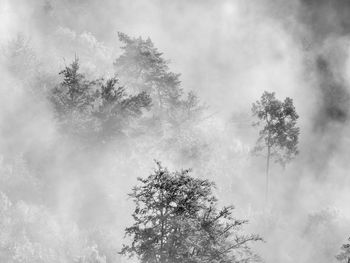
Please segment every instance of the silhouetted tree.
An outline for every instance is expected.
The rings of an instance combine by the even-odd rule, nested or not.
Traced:
[[[244,260],[258,260],[257,256],[253,254],[248,246],[248,242],[262,240],[258,235],[241,235],[239,229],[248,221],[233,219],[232,214],[233,207],[217,208],[217,200],[211,192],[215,184],[207,180],[194,178],[189,175],[190,170],[183,170],[179,172],[170,172],[157,161],[157,169],[148,178],[139,178],[140,185],[134,187],[131,196],[136,206],[133,214],[134,224],[126,229],[126,235],[130,236],[132,240],[131,245],[124,245],[121,254],[132,256],[138,256],[143,263],[159,262],[161,263],[212,262],[248,262]]]
[[[144,109],[149,109],[151,106],[151,97],[145,92],[141,92],[134,95],[128,95],[124,87],[118,86],[118,79],[114,77],[107,80],[100,79],[92,81],[86,79],[84,74],[79,72],[79,62],[77,58],[71,64],[59,73],[63,78],[62,82],[54,88],[51,94],[51,100],[55,108],[56,114],[65,131],[70,131],[79,136],[86,136],[91,140],[94,136],[97,140],[101,139],[106,140],[115,138],[119,135],[124,134],[129,127],[130,123],[138,118],[142,115]]]
[[[259,133],[259,137],[254,150],[255,154],[266,150],[266,199],[268,194],[268,179],[269,175],[270,159],[272,159],[284,166],[288,162],[294,158],[298,154],[297,145],[298,144],[299,128],[295,126],[299,116],[298,115],[293,104],[293,100],[287,97],[283,102],[275,98],[275,93],[265,91],[260,100],[252,104],[252,112],[259,120],[252,125],[262,127]]]

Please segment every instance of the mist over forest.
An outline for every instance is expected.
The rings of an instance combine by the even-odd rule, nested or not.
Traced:
[[[350,262],[350,176],[350,121],[350,2],[346,0],[176,0],[107,0],[103,1],[85,0],[0,0],[0,262],[125,263],[225,262],[310,263]]]

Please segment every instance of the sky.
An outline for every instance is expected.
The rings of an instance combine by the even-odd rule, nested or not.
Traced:
[[[350,3],[345,0],[215,0],[108,0],[104,1],[86,0],[40,0],[36,1],[14,0],[0,0],[0,44],[4,46],[19,35],[25,36],[40,62],[39,68],[51,75],[55,75],[77,55],[80,59],[83,70],[90,78],[113,75],[113,62],[121,52],[116,32],[123,32],[134,37],[150,37],[156,46],[170,62],[170,70],[181,74],[182,87],[187,91],[193,90],[209,106],[208,113],[209,118],[201,127],[201,134],[210,145],[208,172],[225,194],[218,194],[222,201],[236,205],[238,215],[249,216],[249,230],[260,233],[267,241],[255,247],[266,263],[306,262],[336,262],[334,256],[350,234],[350,211],[348,207],[350,198],[349,157],[350,127],[349,123],[350,41]],[[64,159],[74,153],[67,144],[58,148],[47,176],[55,187],[54,196],[48,197],[49,203],[55,209],[54,215],[63,215],[83,224],[90,220],[108,224],[115,219],[118,236],[130,219],[125,214],[110,207],[111,203],[121,201],[128,192],[125,188],[135,182],[135,177],[151,169],[153,158],[163,157],[164,163],[175,169],[183,169],[161,150],[154,151],[152,156],[137,157],[139,166],[132,174],[133,178],[122,182],[131,169],[114,150],[104,153],[105,159],[94,161],[94,167],[79,168],[72,165],[72,175],[58,176],[62,171],[68,171],[68,167],[61,168]],[[301,130],[299,147],[300,153],[294,161],[284,169],[274,166],[271,173],[270,206],[263,209],[261,200],[264,190],[263,161],[247,154],[257,138],[257,131],[252,128],[251,104],[258,99],[264,91],[274,91],[279,99],[291,96],[300,117],[298,123]],[[23,150],[50,147],[58,136],[51,113],[44,101],[27,97],[25,85],[2,64],[0,70],[2,74],[0,126],[4,130],[0,145],[3,156],[17,148]],[[182,163],[192,165],[195,174],[201,172],[200,165],[194,161]],[[87,179],[78,178],[75,173],[87,173]],[[75,157],[77,163],[87,161],[82,157]],[[100,178],[93,175],[99,171],[106,175]],[[125,209],[130,209],[130,204],[125,201]],[[93,216],[96,212],[102,216],[97,219]],[[106,178],[114,182],[106,185]],[[111,177],[117,170],[118,178]],[[35,194],[28,192],[30,198]]]

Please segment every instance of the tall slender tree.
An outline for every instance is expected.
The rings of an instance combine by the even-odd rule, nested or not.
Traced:
[[[253,117],[254,115],[259,120],[252,124],[255,126],[259,126],[262,128],[259,132],[259,137],[253,152],[256,153],[266,152],[266,183],[265,196],[266,202],[268,197],[269,174],[270,166],[270,162],[272,159],[283,166],[290,161],[299,153],[297,148],[300,129],[296,126],[298,117],[292,99],[288,97],[283,101],[276,99],[274,92],[269,92],[265,91],[260,100],[253,103],[252,108]]]

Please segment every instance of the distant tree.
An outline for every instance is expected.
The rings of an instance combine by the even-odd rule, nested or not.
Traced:
[[[180,85],[179,74],[169,73],[168,62],[162,58],[162,54],[155,48],[153,43],[150,38],[144,41],[141,37],[137,38],[132,38],[122,33],[118,33],[119,39],[124,45],[122,48],[124,52],[114,63],[118,73],[123,79],[126,85],[137,91],[145,91],[151,95],[157,110],[163,110],[167,101],[171,97],[180,97],[182,92]]]
[[[144,109],[148,110],[151,106],[151,99],[146,92],[141,92],[135,95],[128,95],[125,90],[125,88],[120,86],[116,87],[118,84],[118,79],[114,77],[103,83],[98,91],[100,102],[94,114],[98,119],[103,136],[105,139],[110,138],[118,134],[122,133],[125,128],[129,125],[131,121],[141,116]]]
[[[4,63],[10,72],[18,79],[22,80],[26,84],[32,84],[29,82],[32,82],[34,77],[37,75],[39,70],[41,66],[39,61],[35,53],[30,44],[30,40],[23,35],[18,33],[17,37],[8,42],[7,45],[3,46],[1,55]]]
[[[84,74],[79,72],[79,61],[77,57],[70,65],[65,67],[59,74],[63,76],[63,80],[58,86],[53,89],[52,96],[52,101],[53,101],[57,111],[59,114],[63,115],[73,111],[77,111],[82,112],[92,109],[95,98],[95,90],[93,88],[97,81],[90,81],[85,78]]]
[[[91,81],[86,79],[85,75],[79,72],[79,62],[77,57],[72,63],[59,73],[63,78],[62,82],[54,88],[51,94],[51,100],[54,106],[56,114],[65,132],[70,131],[74,134],[81,136],[86,136],[91,142],[95,142],[92,138],[104,141],[115,138],[120,135],[125,133],[132,121],[138,119],[143,113],[144,109],[149,110],[151,106],[151,97],[145,92],[140,92],[134,95],[129,95],[126,91],[124,87],[118,85],[119,81],[116,76],[106,80],[100,79]]]
[[[253,254],[248,246],[248,242],[262,240],[258,235],[246,235],[240,234],[240,228],[248,221],[233,219],[232,214],[233,207],[217,208],[217,200],[211,192],[215,184],[210,181],[191,177],[188,170],[183,170],[179,172],[170,172],[157,161],[157,169],[147,178],[139,178],[140,185],[134,187],[131,196],[136,206],[132,215],[134,219],[134,224],[125,230],[126,235],[131,237],[131,245],[124,245],[120,253],[126,255],[139,257],[142,263],[164,263],[208,262],[206,263],[243,262],[258,260],[257,256]]]
[[[283,102],[275,98],[275,93],[265,91],[260,100],[252,104],[252,112],[259,120],[252,125],[263,127],[260,131],[258,140],[254,149],[254,153],[258,153],[266,150],[266,199],[268,194],[268,179],[269,175],[270,159],[272,159],[284,166],[288,162],[292,160],[298,153],[297,146],[300,129],[296,126],[298,115],[293,104],[293,100],[287,97]]]
[[[156,48],[150,38],[143,40],[141,37],[137,38],[132,38],[123,33],[118,33],[119,39],[124,45],[122,46],[123,52],[121,56],[117,58],[114,64],[118,74],[121,78],[123,84],[137,92],[144,91],[152,97],[153,105],[153,110],[154,116],[162,121],[166,121],[172,125],[182,123],[182,119],[190,115],[190,118],[197,114],[201,106],[199,101],[192,91],[189,93],[187,98],[181,86],[180,75],[170,71],[168,66],[169,62],[162,57],[162,53]],[[179,115],[180,112],[186,113],[183,115]]]
[[[60,129],[66,134],[73,135],[78,139],[89,140],[97,128],[97,125],[94,120],[92,114],[95,104],[96,99],[98,95],[96,91],[99,81],[97,80],[91,81],[86,79],[85,75],[79,71],[80,66],[78,58],[76,58],[72,63],[59,73],[63,78],[61,82],[51,90],[49,97],[54,107],[54,112],[59,124]]]
[[[342,251],[336,256],[337,260],[345,263],[350,263],[350,244],[343,244],[341,248]],[[348,240],[350,241],[350,237]]]
[[[203,111],[208,107],[201,103],[197,95],[193,92],[189,92],[184,99],[180,99],[171,103],[170,109],[168,113],[168,119],[170,124],[174,127],[178,128],[182,126],[188,127],[188,125],[196,122],[201,120],[202,114],[203,116]]]

